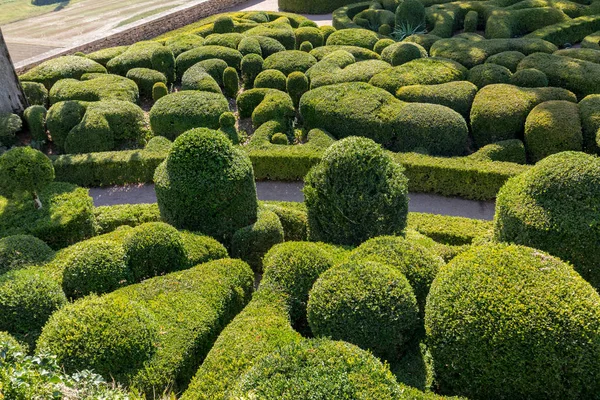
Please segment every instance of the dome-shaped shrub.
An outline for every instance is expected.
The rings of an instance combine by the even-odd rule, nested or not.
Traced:
[[[314,56],[299,50],[289,50],[287,51],[279,52],[267,57],[264,61],[264,69],[273,69],[281,71],[286,76],[296,71],[305,72],[318,61]]]
[[[538,248],[573,264],[576,270],[595,287],[600,287],[600,211],[597,206],[600,202],[600,158],[577,152],[564,152],[549,156],[524,173],[510,179],[500,190],[497,197],[494,232],[496,239]]]
[[[311,239],[340,244],[357,245],[372,237],[400,232],[405,228],[408,208],[407,180],[403,173],[403,168],[392,159],[378,144],[367,138],[349,137],[335,143],[327,149],[320,163],[311,169],[305,179],[304,193],[308,212]]]
[[[511,76],[510,83],[513,85],[520,87],[528,87],[532,88],[539,87],[547,87],[549,83],[546,74],[541,71],[534,68],[526,68],[518,71]]]
[[[400,355],[407,342],[413,337],[418,326],[419,316],[415,295],[406,277],[399,270],[387,265],[373,262],[351,262],[329,269],[320,276],[310,292],[307,307],[307,318],[314,335],[350,342],[366,350],[371,350],[375,355],[389,359],[394,359]]]
[[[145,151],[152,152],[167,153],[171,149],[172,143],[170,140],[162,136],[156,136],[149,140],[144,149]]]
[[[377,358],[353,345],[347,343],[327,340],[306,340],[285,347],[261,359],[239,380],[239,384],[232,392],[232,398],[289,399],[321,399],[325,400],[344,399],[375,399],[382,400],[401,399],[403,391],[391,373]]]
[[[16,194],[25,193],[36,194],[54,180],[55,174],[53,165],[49,158],[39,151],[29,147],[15,147],[0,156],[0,195],[10,197]]]
[[[167,158],[157,169],[154,177],[157,199],[162,219],[180,229],[186,229],[203,233],[220,240],[230,238],[237,229],[250,225],[256,221],[258,206],[252,166],[248,156],[241,150],[233,147],[231,143],[222,133],[206,129],[195,129],[180,136],[175,142]]]
[[[393,66],[401,65],[414,59],[427,57],[427,51],[419,44],[408,42],[399,42],[385,47],[381,52],[381,56],[383,60],[389,63]]]
[[[276,89],[282,91],[286,91],[286,75],[280,71],[272,69],[262,71],[258,74],[254,82],[254,88],[269,88]]]
[[[123,296],[111,296],[99,297],[92,295],[68,305],[51,317],[38,340],[37,350],[55,354],[59,363],[70,373],[84,369],[92,369],[106,378],[113,377],[119,381],[124,381],[128,373],[137,371],[142,365],[155,351],[160,329],[151,313],[138,303]]]
[[[436,254],[431,250],[419,244],[412,240],[397,236],[382,236],[368,240],[352,251],[348,257],[348,260],[353,262],[364,261],[370,261],[387,264],[396,268],[406,276],[415,293],[420,309],[424,310],[425,302],[431,284],[441,267],[445,264],[441,257]]]
[[[473,248],[459,255],[440,271],[431,288],[426,309],[426,331],[440,388],[445,393],[459,394],[474,399],[594,399],[600,389],[600,371],[597,367],[600,356],[600,295],[568,265],[538,250],[514,245],[496,244]]]
[[[191,267],[214,260],[227,258],[228,254],[226,248],[216,240],[210,237],[186,231],[182,231],[180,234],[188,260],[188,266]]]
[[[98,239],[81,242],[62,251],[52,265],[60,266],[63,271],[62,287],[68,298],[75,298],[82,297],[92,293],[100,294],[112,291],[123,285],[131,284],[133,280],[125,259],[125,253],[121,244],[115,241]]]
[[[263,70],[263,66],[264,60],[260,55],[251,53],[244,56],[241,63],[241,68],[243,83],[244,88],[248,89],[253,87],[255,79],[259,73]]]
[[[505,51],[492,55],[485,60],[485,63],[491,63],[503,66],[510,70],[510,71],[514,73],[517,71],[517,67],[520,61],[521,61],[525,58],[525,54],[518,51]]]
[[[564,151],[581,151],[583,144],[582,128],[578,105],[568,101],[560,101],[558,100],[545,102],[538,105],[530,112],[526,119],[524,139],[529,160],[534,163],[552,154]]]
[[[17,269],[30,265],[42,264],[50,260],[54,256],[54,251],[43,241],[31,235],[15,235],[0,239],[0,275],[10,270]]]
[[[467,76],[467,80],[473,83],[479,88],[492,84],[509,83],[512,75],[511,71],[507,67],[492,63],[484,63],[476,66],[469,70]]]
[[[188,266],[187,258],[183,242],[178,231],[173,227],[165,223],[159,222],[151,222],[137,226],[133,230],[124,240],[123,245],[127,262],[135,281],[140,281],[147,278],[179,270],[184,269]]]

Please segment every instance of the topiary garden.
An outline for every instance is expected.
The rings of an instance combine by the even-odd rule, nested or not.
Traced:
[[[279,0],[283,12],[243,11],[214,15],[148,41],[50,59],[19,76],[30,107],[21,115],[0,113],[0,398],[117,399],[596,399],[600,388],[600,91],[599,2],[389,0],[317,2],[310,0]],[[493,221],[409,212],[409,191],[497,202]],[[153,182],[158,203],[95,207],[87,188]],[[304,181],[304,203],[258,201],[256,180]],[[320,26],[303,15],[290,13],[332,13],[332,26]]]

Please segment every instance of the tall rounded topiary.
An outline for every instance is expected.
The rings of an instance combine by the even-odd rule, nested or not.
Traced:
[[[350,262],[327,270],[318,278],[310,292],[307,307],[307,317],[313,334],[352,343],[366,350],[371,350],[375,355],[393,360],[399,356],[409,340],[414,336],[418,328],[419,316],[415,295],[406,277],[398,270],[388,265],[371,262]]]
[[[568,265],[536,249],[516,245],[495,244],[473,248],[459,255],[440,271],[431,288],[427,303],[425,324],[429,348],[433,357],[437,380],[442,392],[462,395],[472,399],[595,399],[600,388],[600,371],[597,367],[600,356],[600,295]]]
[[[243,81],[243,85],[245,89],[253,88],[255,79],[262,70],[264,61],[262,57],[257,54],[251,53],[244,56],[241,63],[241,69]]]
[[[165,83],[161,82],[157,82],[153,85],[152,90],[152,98],[154,102],[155,102],[164,97],[168,95],[168,89]]]
[[[304,73],[296,71],[288,75],[286,82],[286,89],[291,98],[293,102],[295,107],[298,107],[299,102],[302,95],[309,90],[309,83],[308,79]]]
[[[229,16],[225,15],[222,15],[217,18],[214,23],[213,29],[213,33],[229,33],[234,31],[234,23],[233,19]]]
[[[158,204],[163,220],[181,229],[201,232],[220,240],[229,239],[237,229],[250,225],[256,221],[258,205],[252,165],[249,158],[242,150],[235,148],[222,133],[202,128],[189,131],[178,137],[165,161],[157,169],[154,176]]]
[[[43,241],[31,235],[13,235],[0,239],[0,275],[8,271],[21,268],[30,265],[40,265],[50,260],[54,256],[54,251]]]
[[[577,271],[596,288],[600,288],[600,211],[600,158],[580,152],[563,152],[547,157],[525,172],[508,180],[500,190],[497,197],[494,225],[494,235],[497,240],[516,243],[540,249],[572,263]]]
[[[235,98],[238,92],[239,88],[239,77],[237,72],[235,68],[231,67],[227,67],[223,72],[223,76],[224,94],[229,97]]]
[[[54,180],[55,175],[53,165],[49,158],[39,151],[28,147],[16,147],[3,154],[0,158],[0,194],[8,197],[12,197],[24,193],[32,195],[36,203],[37,208],[41,208],[42,204],[37,194]]]
[[[403,168],[392,159],[378,144],[367,138],[349,137],[335,143],[327,149],[320,163],[313,167],[306,176],[304,192],[308,215],[311,240],[340,244],[357,245],[372,237],[403,232],[405,227],[408,209],[407,178],[403,175]]]

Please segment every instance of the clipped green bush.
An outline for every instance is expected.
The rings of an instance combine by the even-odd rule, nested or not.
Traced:
[[[239,77],[236,69],[231,67],[227,67],[223,72],[223,76],[224,94],[228,97],[235,98],[239,89]]]
[[[166,159],[156,170],[154,178],[158,203],[162,218],[167,222],[181,229],[201,232],[220,240],[229,240],[237,229],[253,224],[257,217],[257,201],[253,170],[249,159],[241,150],[234,148],[230,141],[221,133],[205,129],[195,129],[184,134],[176,139]]]
[[[547,76],[543,72],[538,70],[534,68],[526,68],[518,71],[511,76],[510,83],[513,85],[521,87],[547,87],[549,84]]]
[[[237,49],[241,41],[245,37],[241,33],[234,32],[230,33],[216,33],[209,35],[205,38],[204,45],[212,45],[228,47],[233,49]]]
[[[108,62],[112,59],[125,52],[129,46],[117,46],[115,47],[111,47],[99,50],[85,55],[85,57],[97,62],[105,67]]]
[[[149,140],[144,149],[144,150],[149,152],[166,153],[171,149],[172,143],[170,140],[162,136],[156,136]]]
[[[425,8],[419,0],[405,0],[399,4],[395,11],[395,30],[400,33],[401,39],[415,33],[420,33],[425,28],[426,16]]]
[[[128,101],[134,103],[138,103],[139,99],[139,89],[135,82],[129,79],[117,75],[107,74],[95,74],[84,76],[85,80],[64,79],[56,82],[50,91],[50,103],[53,104],[64,101],[72,100],[89,101],[113,100]]]
[[[418,309],[416,299],[408,280],[400,271],[384,264],[369,262],[348,262],[330,269],[320,275],[310,292],[307,307],[307,316],[312,332],[316,336],[328,337],[335,340],[343,340],[358,346],[388,360],[397,358],[402,353],[410,339],[414,336],[418,326]]]
[[[348,52],[355,57],[356,61],[375,60],[381,59],[380,58],[379,54],[371,50],[361,47],[349,45],[328,45],[313,49],[310,54],[312,55],[319,61],[328,55],[334,52],[341,50]]]
[[[305,178],[304,194],[308,212],[311,239],[340,244],[356,245],[372,237],[400,232],[405,228],[408,203],[407,192],[407,180],[403,173],[403,168],[392,160],[379,145],[367,138],[350,137],[335,143],[326,150],[321,162],[312,169]]]
[[[179,35],[169,38],[165,41],[165,46],[171,50],[175,58],[181,54],[185,52],[201,46],[204,44],[204,37],[194,34],[186,34],[184,33]]]
[[[518,139],[510,139],[502,141],[496,142],[482,147],[474,153],[469,156],[469,158],[484,161],[495,161],[508,162],[520,164],[526,164],[526,153],[524,143]]]
[[[298,107],[301,96],[309,90],[309,82],[305,74],[301,72],[297,71],[291,73],[287,78],[286,85],[286,89],[291,98],[293,102],[295,107]]]
[[[387,47],[391,45],[396,43],[393,39],[388,39],[386,38],[378,40],[373,49],[374,52],[381,55],[383,50]]]
[[[261,72],[263,68],[264,61],[260,55],[251,53],[244,56],[241,63],[241,70],[244,88],[249,89],[254,87],[254,82],[256,78]]]
[[[514,245],[493,244],[474,248],[459,255],[441,270],[433,283],[427,304],[425,322],[428,342],[441,392],[464,395],[470,398],[513,398],[520,397],[553,399],[594,397],[598,389],[598,371],[594,366],[600,350],[600,315],[596,304],[600,300],[596,291],[566,264],[538,250]]]
[[[583,142],[585,150],[592,153],[600,154],[600,95],[589,95],[579,102],[579,107],[581,119],[583,138]]]
[[[376,43],[379,40],[379,36],[375,32],[365,29],[359,29],[353,28],[351,29],[346,29],[335,31],[327,38],[326,45],[329,46],[355,46],[364,48],[372,51]]]
[[[477,31],[479,16],[478,12],[473,10],[470,10],[470,11],[466,13],[463,26],[464,28],[464,32],[475,32]]]
[[[295,115],[295,109],[291,98],[287,93],[272,89],[255,88],[245,91],[238,96],[237,101],[238,110],[240,118],[246,118],[251,116],[254,127],[258,127],[267,122],[273,120],[282,121],[290,121]]]
[[[40,105],[34,105],[29,107],[25,110],[23,115],[23,119],[28,130],[31,135],[33,140],[37,142],[42,142],[47,140],[46,130],[46,126],[45,121],[47,112],[46,108]]]
[[[437,274],[440,268],[444,265],[444,261],[436,254],[418,243],[410,239],[398,236],[381,236],[366,241],[351,252],[347,259],[352,262],[363,262],[370,261],[378,263],[390,265],[399,270],[402,274],[406,276],[415,294],[419,308],[423,312],[427,295],[432,282]]]
[[[305,72],[318,61],[315,57],[303,51],[297,50],[287,50],[289,51],[278,52],[264,59],[264,69],[273,69],[281,71],[286,76],[295,71]]]
[[[177,78],[180,79],[187,70],[189,68],[200,61],[212,59],[219,59],[225,61],[229,66],[239,70],[243,55],[238,50],[222,46],[203,46],[187,51],[179,55],[176,60],[176,64]]]
[[[16,140],[16,133],[20,131],[22,127],[22,120],[18,115],[10,113],[7,114],[3,113],[0,116],[0,146],[9,146],[13,144]]]
[[[34,82],[20,82],[27,100],[30,105],[38,105],[46,107],[48,106],[49,94],[48,90],[42,83]]]
[[[210,237],[186,231],[180,231],[180,237],[184,247],[188,262],[187,264],[190,268],[210,261],[227,258],[228,256],[227,249],[220,243],[216,240]]]
[[[167,84],[167,79],[165,75],[161,72],[154,70],[146,68],[133,68],[127,72],[126,77],[131,80],[135,82],[138,87],[139,91],[141,97],[152,98],[153,88],[157,83]]]
[[[520,138],[524,130],[526,117],[535,106],[545,101],[556,100],[576,101],[575,95],[567,90],[559,88],[520,88],[512,85],[502,84],[484,86],[476,95],[472,107],[470,117],[473,137],[476,146],[481,147],[488,144],[504,140]]]
[[[226,63],[221,60],[215,59],[213,60],[207,60],[196,63],[185,72],[181,80],[182,84],[182,90],[196,90],[216,93],[221,94],[222,93],[220,85],[223,84],[224,71],[228,68]]]
[[[46,155],[39,151],[28,147],[15,147],[0,156],[0,194],[6,197],[17,198],[24,194],[32,195],[37,202],[36,207],[41,209],[42,205],[39,199],[39,193],[45,188],[54,180],[55,174],[52,163]]]
[[[46,122],[48,130],[51,136],[52,142],[61,149],[64,149],[64,144],[69,133],[75,126],[79,124],[85,115],[86,109],[82,102],[74,101],[67,101],[54,104],[48,111],[46,118]]]
[[[227,16],[223,15],[225,16],[220,16],[215,20],[213,30],[216,33],[224,33],[233,32],[234,28],[234,23],[231,17]]]
[[[63,56],[46,61],[35,67],[19,77],[22,82],[34,82],[41,83],[49,90],[59,80],[68,78],[75,79],[80,79],[85,73],[106,73],[107,69],[100,64],[86,57],[74,56]]]
[[[476,66],[470,69],[467,75],[467,80],[473,83],[480,89],[485,86],[492,84],[510,83],[512,74],[509,69],[500,65],[492,63],[484,63]]]
[[[258,55],[262,57],[262,49],[260,43],[257,38],[253,37],[244,37],[238,45],[237,50],[244,56],[250,54],[254,54]]]
[[[148,278],[179,270],[184,269],[188,266],[187,258],[183,242],[178,232],[174,227],[162,222],[149,222],[134,228],[132,232],[124,240],[123,245],[128,266],[135,281],[139,281]]]
[[[233,234],[231,245],[231,252],[233,257],[241,259],[245,261],[257,272],[262,272],[262,260],[264,256],[270,248],[284,240],[284,230],[278,216],[274,212],[264,209],[260,209],[257,215],[257,221],[253,224],[238,230]]]
[[[394,66],[398,66],[415,59],[428,57],[427,52],[423,47],[418,44],[409,42],[397,42],[399,43],[392,44],[384,48],[380,53],[383,60]]]
[[[399,100],[410,102],[439,104],[452,109],[462,115],[468,121],[469,115],[473,101],[478,90],[476,86],[472,83],[467,81],[455,81],[436,85],[414,85],[404,86],[398,89],[396,96]]]
[[[537,105],[529,114],[525,123],[525,130],[524,139],[529,160],[534,163],[550,155],[564,151],[581,151],[583,142],[582,129],[578,106],[574,103],[566,101],[549,101]]]
[[[407,228],[418,232],[431,238],[439,243],[455,246],[469,245],[482,238],[488,235],[493,226],[491,221],[452,216],[414,212],[409,212]],[[407,233],[410,242],[416,244],[417,241],[412,240]]]
[[[54,251],[43,241],[31,235],[13,235],[0,239],[0,275],[12,270],[18,269],[32,265],[40,265],[45,263],[54,257]]]
[[[221,94],[207,92],[187,91],[173,93],[158,100],[149,112],[150,124],[155,135],[160,135],[172,140],[176,138],[184,132],[193,128],[204,127],[214,129],[219,128],[219,118],[222,113],[229,111],[229,105],[225,97]]]
[[[302,42],[298,49],[301,51],[308,53],[310,53],[313,49],[313,45],[308,41],[304,41],[306,42]]]
[[[169,94],[169,90],[165,84],[161,82],[158,82],[153,85],[152,90],[152,100],[155,102]]]
[[[102,113],[86,112],[82,120],[68,134],[64,144],[64,150],[66,153],[73,154],[109,151],[114,149],[115,145],[115,138],[113,133],[107,120]]]
[[[284,237],[286,241],[303,241],[308,240],[308,219],[306,209],[298,209],[269,203],[264,205],[268,210],[273,211],[279,218],[284,230]]]
[[[286,75],[281,72],[282,71],[271,69],[266,69],[258,74],[254,82],[254,88],[269,88],[276,89],[282,91],[286,91]]]
[[[518,51],[512,51],[508,50],[493,55],[489,57],[485,60],[485,63],[491,63],[495,64],[500,65],[508,69],[513,73],[517,72],[517,67],[520,62],[525,58],[525,54]]]
[[[313,48],[323,46],[325,42],[324,34],[322,30],[317,27],[312,27],[309,26],[305,27],[300,27],[295,30],[296,42],[296,46],[299,50],[301,44],[305,42],[309,42]]]
[[[500,191],[497,199],[494,231],[496,239],[538,248],[573,264],[576,270],[595,287],[600,286],[600,276],[598,269],[600,255],[597,242],[599,213],[594,205],[600,196],[598,183],[600,179],[600,162],[597,157],[578,152],[564,152],[549,156],[521,175],[510,179]]]

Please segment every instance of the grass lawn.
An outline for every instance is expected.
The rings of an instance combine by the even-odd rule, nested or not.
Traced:
[[[31,0],[0,0],[0,25],[6,24],[57,10],[59,10],[71,4],[80,0],[67,0],[54,4],[43,6],[35,6],[31,4]]]

